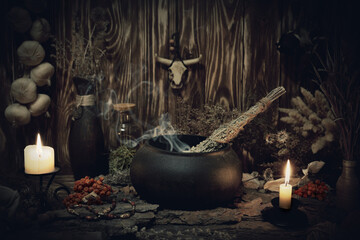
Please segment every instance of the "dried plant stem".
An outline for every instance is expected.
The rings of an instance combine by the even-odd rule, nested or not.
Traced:
[[[335,121],[336,122],[340,132],[341,139],[340,144],[343,150],[344,156],[346,159],[350,159],[354,158],[352,157],[354,153],[354,147],[356,147],[353,143],[357,142],[358,135],[359,131],[359,126],[358,126],[356,131],[353,131],[353,124],[351,124],[352,119],[346,119],[342,116],[341,111],[341,107],[333,96],[322,86],[321,85],[321,90],[323,91],[325,95],[328,99],[332,107],[332,112],[333,110],[334,115],[338,117]],[[360,107],[356,103],[354,115],[355,116],[359,115],[358,112],[358,108]],[[338,91],[337,87],[333,86],[337,91]]]
[[[92,30],[89,34],[89,40],[88,40],[84,38],[85,41],[87,41],[87,44],[86,44],[83,56],[83,60],[84,62],[87,54],[88,49],[91,48],[92,48],[92,44],[91,40],[94,32],[95,30],[95,25]]]

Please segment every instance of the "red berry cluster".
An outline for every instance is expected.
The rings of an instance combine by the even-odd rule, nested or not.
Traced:
[[[67,207],[73,205],[80,204],[83,198],[92,192],[96,193],[98,196],[94,199],[90,199],[87,203],[88,205],[95,204],[102,204],[104,199],[108,196],[110,196],[113,191],[110,185],[104,184],[103,182],[104,178],[102,176],[98,179],[90,178],[87,176],[79,180],[75,181],[74,188],[74,193],[70,194],[65,198],[63,202]]]
[[[306,197],[316,198],[321,201],[326,198],[327,194],[329,190],[328,186],[323,182],[317,179],[315,182],[311,181],[310,182],[294,191],[294,195],[295,194],[301,197],[308,198]]]

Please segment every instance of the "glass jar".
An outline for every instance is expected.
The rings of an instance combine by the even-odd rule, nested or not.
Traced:
[[[113,105],[113,109],[117,112],[116,116],[116,120],[115,131],[117,140],[120,145],[124,145],[128,147],[129,148],[136,148],[138,144],[137,140],[140,136],[140,129],[136,123],[135,118],[134,110],[136,105],[133,103],[118,103],[120,104],[115,104]]]

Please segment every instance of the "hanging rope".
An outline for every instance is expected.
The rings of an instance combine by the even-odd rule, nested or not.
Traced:
[[[91,106],[95,105],[95,95],[91,94],[92,95],[77,95],[76,98],[76,107],[83,106]]]

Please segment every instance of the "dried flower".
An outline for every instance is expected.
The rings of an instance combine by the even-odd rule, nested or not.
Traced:
[[[292,130],[306,138],[311,138],[313,142],[311,146],[311,151],[315,154],[325,147],[335,139],[336,131],[335,123],[333,114],[331,113],[329,105],[324,96],[321,92],[317,90],[314,95],[304,88],[300,88],[300,89],[305,101],[299,97],[292,98],[293,109],[279,108],[279,111],[287,114],[287,116],[279,118],[280,120],[292,126]]]
[[[287,141],[289,137],[288,133],[284,130],[280,131],[279,131],[276,136],[277,141],[280,143],[286,143],[286,141]]]
[[[265,137],[265,140],[266,144],[271,144],[275,143],[275,142],[277,138],[275,134],[269,134],[271,133],[267,134]]]

